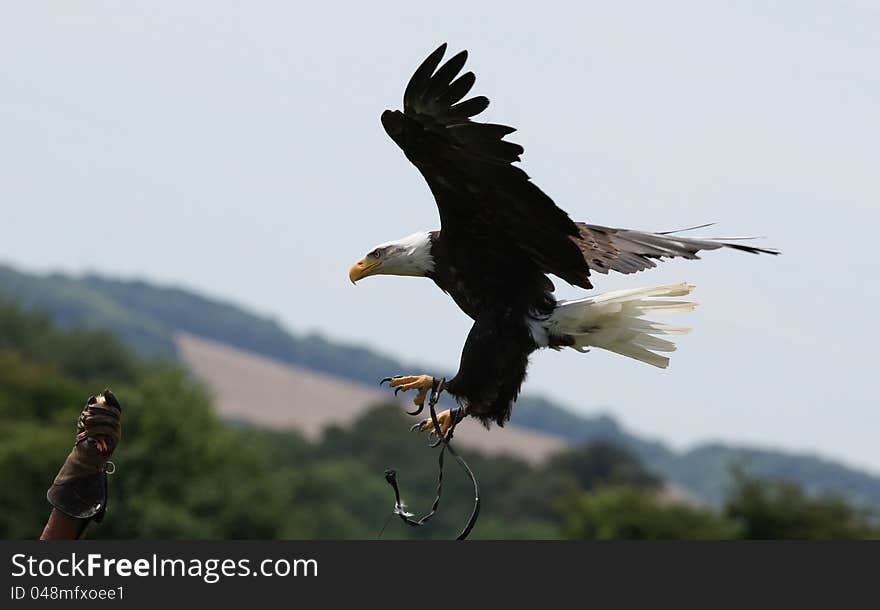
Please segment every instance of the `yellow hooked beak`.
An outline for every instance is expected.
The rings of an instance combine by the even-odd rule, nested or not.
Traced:
[[[349,275],[350,280],[354,284],[359,280],[372,274],[372,271],[380,265],[382,261],[376,260],[368,260],[365,258],[358,261],[350,268]]]

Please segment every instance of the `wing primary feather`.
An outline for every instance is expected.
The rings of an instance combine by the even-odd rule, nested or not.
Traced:
[[[451,58],[436,71],[431,78],[429,86],[424,96],[424,102],[430,104],[445,91],[464,66],[467,58],[467,51],[463,50]]]
[[[515,128],[499,124],[467,122],[448,126],[448,129],[452,132],[454,136],[463,140],[476,139],[500,139],[509,134],[514,132]]]
[[[576,241],[581,249],[588,264],[593,270],[603,273],[614,271],[625,273],[632,273],[657,266],[655,261],[671,258],[699,259],[698,252],[705,250],[715,250],[724,247],[751,253],[779,254],[779,250],[735,243],[726,238],[686,238],[675,235],[678,231],[672,231],[653,233],[578,223],[580,235]]]
[[[684,232],[705,228],[713,226],[717,223],[711,222],[703,224],[676,230],[656,232],[659,235],[671,235]]]
[[[450,107],[446,114],[451,118],[465,119],[479,114],[485,110],[489,105],[489,99],[484,96],[478,96]]]
[[[421,65],[417,68],[406,87],[404,93],[404,105],[405,109],[413,107],[415,102],[419,95],[429,83],[432,75],[437,68],[445,53],[448,44],[444,42],[423,61]]]
[[[473,86],[476,79],[473,72],[467,72],[452,82],[446,90],[437,98],[436,103],[439,107],[443,108],[451,106],[464,98]]]

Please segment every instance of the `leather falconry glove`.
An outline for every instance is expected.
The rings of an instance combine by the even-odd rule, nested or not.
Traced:
[[[53,507],[73,518],[102,520],[107,505],[107,464],[121,438],[121,407],[115,395],[106,389],[102,394],[90,397],[77,422],[77,433],[74,446],[47,493],[47,498]]]

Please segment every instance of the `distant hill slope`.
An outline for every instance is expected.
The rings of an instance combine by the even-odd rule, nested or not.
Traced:
[[[0,264],[0,296],[46,311],[61,325],[109,329],[142,355],[178,357],[175,335],[181,331],[349,381],[371,385],[390,371],[423,369],[415,363],[406,364],[359,346],[331,342],[315,334],[295,335],[273,320],[250,313],[229,303],[203,297],[183,289],[160,287],[141,281],[121,281],[90,275],[75,277],[57,274],[43,275],[28,274]],[[702,500],[715,504],[722,500],[730,481],[730,466],[739,463],[754,475],[783,478],[799,482],[812,491],[839,491],[861,500],[880,504],[880,478],[814,456],[712,444],[681,453],[672,451],[661,443],[642,439],[623,430],[616,421],[607,416],[583,417],[541,398],[525,396],[520,399],[512,421],[518,425],[578,443],[601,439],[613,442],[637,454],[652,469]]]
[[[387,391],[378,387],[345,380],[337,376],[317,372],[193,335],[180,333],[176,338],[183,362],[213,390],[217,410],[224,418],[242,421],[269,428],[295,428],[314,441],[330,425],[347,426],[377,404],[394,400]],[[486,455],[509,454],[536,464],[572,445],[569,441],[556,436],[509,424],[502,434],[493,433],[479,425],[458,427],[455,440],[462,446],[476,448]],[[400,399],[401,408],[411,406],[407,401]]]

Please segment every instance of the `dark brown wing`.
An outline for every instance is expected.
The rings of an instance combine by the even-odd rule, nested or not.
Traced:
[[[573,284],[589,287],[589,270],[573,238],[579,237],[578,229],[568,216],[513,163],[519,161],[523,150],[521,146],[504,140],[515,129],[502,125],[475,122],[470,119],[487,108],[489,100],[481,95],[463,101],[476,80],[471,71],[459,76],[468,55],[463,50],[438,68],[446,49],[445,43],[431,54],[414,73],[405,90],[403,111],[385,111],[382,116],[383,127],[425,178],[435,198],[441,216],[441,235],[446,241],[467,240],[471,244],[483,240],[496,252],[510,252],[513,260],[530,260],[537,271],[554,274]]]
[[[734,242],[708,238],[700,239],[681,237],[674,232],[664,233],[652,233],[580,223],[576,223],[580,235],[574,240],[582,251],[585,262],[592,270],[607,274],[610,270],[627,274],[655,267],[656,261],[672,258],[698,259],[697,253],[702,250],[713,250],[721,248],[730,248],[751,253],[780,254],[777,250],[756,247]]]

